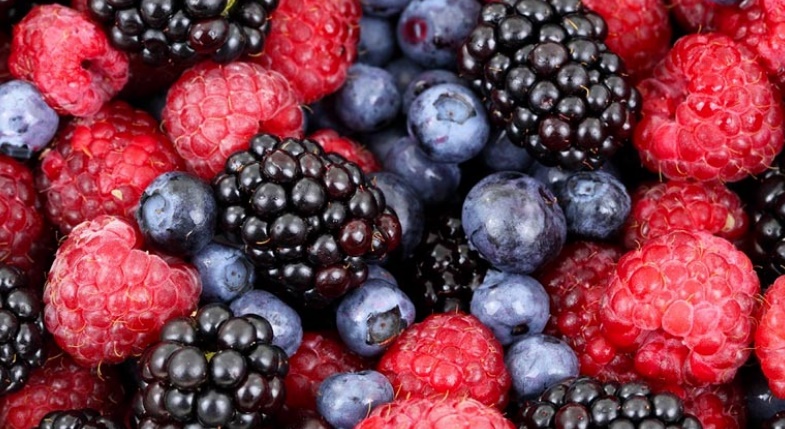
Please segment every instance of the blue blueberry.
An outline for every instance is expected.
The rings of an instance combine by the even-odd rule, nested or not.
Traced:
[[[536,334],[522,338],[510,346],[505,355],[505,363],[512,379],[513,389],[520,399],[531,399],[541,394],[549,387],[568,378],[577,377],[579,373],[579,363],[574,351],[564,342],[554,337],[542,334]]]
[[[492,330],[494,334],[501,344],[506,346],[525,336],[540,333],[544,330],[549,317],[549,297],[543,286],[534,278],[524,275],[510,274],[492,270],[486,274],[482,284],[474,291],[470,305],[470,312]]]
[[[778,398],[772,393],[766,378],[762,373],[758,365],[742,367],[739,379],[744,380],[747,406],[749,417],[753,422],[760,422],[768,419],[778,412],[785,410],[785,398]],[[758,426],[750,425],[753,428]]]
[[[421,65],[430,68],[440,68],[455,67],[457,59],[457,52],[461,44],[475,27],[481,8],[481,3],[476,0],[412,0],[406,7],[400,15],[396,31],[398,43],[405,55]]]
[[[191,258],[191,262],[199,273],[202,284],[202,291],[201,300],[206,303],[213,302],[220,302],[227,303],[254,286],[255,279],[255,271],[253,266],[241,249],[215,242],[211,242]]]
[[[408,132],[406,128],[405,124],[402,120],[377,132],[371,133],[363,134],[358,137],[359,142],[366,146],[374,155],[379,160],[383,160],[401,138],[408,136]]]
[[[463,204],[462,213],[463,227],[471,245],[498,270],[520,274],[529,274],[558,254],[565,242],[567,234],[565,217],[554,196],[542,183],[531,177],[519,172],[499,172],[488,176],[476,184],[469,192]]]
[[[458,164],[437,162],[428,157],[417,142],[410,137],[405,137],[398,142],[395,149],[390,151],[383,161],[384,169],[395,173],[404,178],[426,205],[434,205],[442,203],[454,197],[460,183],[461,171]]]
[[[363,12],[364,14],[382,17],[391,17],[401,12],[411,0],[363,0],[362,3]]]
[[[532,163],[533,159],[525,149],[512,143],[506,136],[506,132],[502,131],[491,137],[483,150],[482,154],[484,163],[490,170],[495,172],[502,171],[526,171]]]
[[[424,71],[416,76],[408,85],[402,96],[402,111],[407,113],[414,99],[428,89],[434,86],[445,83],[450,83],[462,85],[466,83],[452,71],[441,69],[431,69]]]
[[[360,38],[357,49],[358,53],[357,62],[378,67],[382,67],[388,63],[394,56],[396,47],[394,36],[395,31],[392,24],[388,19],[366,15],[361,18],[360,23]]]
[[[13,80],[0,85],[0,153],[20,159],[27,159],[47,145],[55,135],[59,124],[59,118],[56,112],[48,106],[40,92],[30,83],[19,80]]]
[[[168,254],[182,256],[195,254],[207,245],[213,238],[217,217],[217,206],[210,186],[195,176],[182,172],[169,172],[160,175],[150,183],[143,193],[136,215],[140,230],[149,244]]]
[[[408,327],[415,321],[415,308],[408,296],[397,287],[384,280],[373,279],[364,283],[361,287],[350,292],[339,303],[336,313],[336,322],[338,333],[348,348],[359,355],[367,357],[372,357],[381,353]]]
[[[249,290],[230,303],[230,308],[235,316],[241,316],[247,314],[255,314],[268,320],[273,330],[273,344],[282,348],[288,356],[292,356],[298,349],[302,341],[303,331],[301,319],[297,312],[273,294],[263,290]]]
[[[384,268],[379,265],[373,264],[368,264],[368,273],[366,281],[375,279],[385,281],[395,286],[398,286],[397,280],[395,278],[391,273]]]
[[[612,175],[601,171],[588,171],[571,174],[557,192],[557,198],[563,210],[567,224],[568,232],[587,238],[602,239],[609,239],[624,225],[631,208],[631,200],[624,185]]]
[[[319,413],[334,429],[352,429],[374,409],[380,405],[391,402],[394,398],[394,390],[389,380],[379,372],[370,370],[351,373],[340,373],[331,375],[320,383],[316,396],[316,406]]]
[[[371,181],[383,192],[387,205],[395,211],[399,219],[402,230],[402,237],[399,249],[401,256],[405,258],[409,256],[420,242],[424,232],[425,213],[423,204],[416,192],[403,178],[396,174],[388,172],[379,172],[370,174]]]
[[[487,142],[490,131],[490,124],[482,101],[468,88],[462,85],[446,83],[431,87],[415,98],[408,112],[408,130],[419,141],[424,152],[434,161],[448,163],[460,163],[470,160],[480,153]]]
[[[384,69],[363,64],[356,63],[348,69],[348,76],[345,83],[338,91],[335,97],[335,107],[338,116],[345,125],[353,131],[364,132],[377,131],[392,123],[400,113],[401,95],[391,74]]]
[[[405,91],[410,83],[420,74],[424,71],[424,68],[407,57],[400,57],[387,64],[385,68],[394,78],[397,87],[402,95]]]
[[[554,194],[558,194],[560,188],[569,176],[575,172],[562,169],[557,166],[547,166],[536,161],[533,161],[528,169],[527,174],[538,180],[547,186]],[[599,171],[603,171],[612,175],[621,181],[621,175],[611,162],[606,162],[600,167]]]

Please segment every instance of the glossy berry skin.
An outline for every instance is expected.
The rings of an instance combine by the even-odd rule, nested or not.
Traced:
[[[337,153],[348,160],[357,164],[366,174],[382,170],[381,164],[374,155],[373,153],[349,137],[341,136],[337,131],[330,129],[321,129],[312,133],[308,138],[313,140],[320,144],[326,153]]]
[[[357,62],[378,67],[383,67],[394,57],[396,47],[393,24],[389,20],[384,18],[365,15],[360,20],[360,39],[357,46],[358,54]]]
[[[374,264],[370,264],[368,267],[368,274],[367,279],[368,281],[376,279],[377,280],[381,280],[389,283],[394,286],[398,286],[396,278],[387,270],[381,266]]]
[[[439,396],[430,398],[411,397],[399,397],[391,403],[378,407],[354,429],[398,429],[407,428],[438,429],[442,428],[461,429],[481,428],[494,429],[514,429],[514,425],[500,412],[494,408],[485,405],[471,398],[461,397],[446,397]]]
[[[402,94],[402,112],[406,115],[414,99],[425,91],[434,86],[447,83],[465,85],[465,81],[458,77],[454,72],[444,69],[426,69],[411,80]]]
[[[482,156],[485,166],[494,172],[507,171],[517,171],[522,172],[527,170],[534,160],[525,149],[512,143],[506,135],[506,132],[503,131],[490,137],[482,152]]]
[[[53,411],[42,418],[40,424],[32,429],[121,429],[124,427],[117,421],[100,415],[97,411],[90,409],[84,409],[81,410]]]
[[[317,393],[317,408],[320,414],[336,429],[352,429],[371,412],[379,406],[391,402],[394,398],[393,387],[384,375],[372,370],[351,373],[340,373],[329,377],[322,382]]]
[[[588,172],[578,172],[569,176],[556,194],[559,204],[562,208],[566,219],[568,233],[583,237],[603,240],[611,238],[619,231],[626,221],[631,209],[631,200],[624,185],[612,175],[601,171],[592,171]]]
[[[749,207],[751,230],[746,237],[747,252],[759,268],[759,273],[763,286],[767,287],[781,275],[785,273],[784,263],[785,259],[785,234],[782,227],[784,221],[780,213],[785,202],[785,172],[783,168],[785,157],[777,157],[773,167],[761,175],[752,192],[752,197]]]
[[[284,350],[287,356],[292,356],[300,346],[303,334],[302,322],[297,312],[274,295],[264,290],[251,290],[244,293],[230,303],[230,308],[235,316],[243,316],[249,314],[257,315],[267,320],[271,325],[274,337],[272,343]]]
[[[368,280],[361,287],[347,294],[338,305],[336,312],[336,324],[339,335],[348,348],[360,356],[369,357],[380,355],[415,321],[415,307],[407,295],[396,286],[383,280]]]
[[[785,410],[785,398],[780,398],[774,395],[769,386],[767,378],[762,372],[760,366],[756,365],[755,366],[743,367],[740,371],[739,379],[744,380],[744,388],[745,403],[742,405],[747,412],[750,423],[753,424],[762,422],[771,418],[780,411]]]
[[[396,59],[390,62],[384,67],[393,77],[399,92],[403,93],[411,82],[420,74],[427,69],[405,56]]]
[[[375,16],[389,18],[400,13],[411,0],[367,0],[362,3],[363,11],[366,14],[370,16]]]
[[[516,395],[523,399],[536,397],[546,390],[549,386],[569,378],[578,376],[579,370],[578,360],[573,350],[564,342],[554,337],[542,334],[535,334],[519,339],[510,346],[505,355],[505,363],[510,373],[513,388]]]
[[[201,302],[221,302],[228,303],[254,286],[256,277],[253,265],[241,249],[212,241],[191,257],[190,261],[197,270],[202,284],[202,293],[200,298]]]
[[[408,182],[398,174],[383,171],[369,175],[373,184],[379,188],[384,195],[387,203],[396,213],[401,224],[402,235],[401,242],[398,252],[404,258],[409,256],[422,239],[424,230],[425,216],[424,205],[416,191]]]
[[[766,292],[761,309],[759,324],[755,334],[755,352],[760,362],[762,371],[768,380],[771,391],[776,397],[785,398],[785,365],[783,361],[782,345],[785,344],[785,337],[779,324],[782,316],[785,311],[785,277],[779,277]]]
[[[417,141],[410,137],[404,137],[395,144],[395,148],[391,150],[383,161],[385,170],[396,174],[405,180],[416,193],[426,206],[437,205],[448,201],[454,197],[461,180],[461,171],[458,165],[453,163],[444,163],[435,161],[426,155]]]
[[[408,131],[406,130],[405,123],[395,122],[395,123],[377,132],[361,134],[358,138],[359,142],[365,145],[375,156],[378,160],[383,161],[391,150],[396,147],[397,141],[404,137],[408,136]]]
[[[392,123],[399,113],[401,104],[401,94],[396,86],[392,75],[384,69],[368,65],[358,63],[349,67],[347,81],[335,94],[335,106],[337,114],[343,124],[353,131],[360,132],[370,132],[377,131]]]
[[[32,155],[45,147],[53,139],[59,124],[59,118],[56,112],[46,104],[40,92],[30,83],[19,80],[13,80],[0,85],[0,104],[3,108],[0,114],[0,153],[19,159],[29,159]]]
[[[554,194],[558,194],[567,179],[575,172],[556,166],[548,166],[535,160],[530,165],[528,169],[524,172],[546,185]],[[603,171],[621,180],[621,176],[617,168],[610,162],[605,162],[597,171]]]

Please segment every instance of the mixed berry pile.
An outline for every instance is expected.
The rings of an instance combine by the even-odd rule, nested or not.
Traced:
[[[0,0],[0,429],[699,429],[785,429],[785,0]]]

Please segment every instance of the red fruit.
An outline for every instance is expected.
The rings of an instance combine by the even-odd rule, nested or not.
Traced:
[[[0,83],[4,83],[13,79],[10,72],[8,65],[8,59],[10,55],[11,43],[11,37],[3,31],[0,31]]]
[[[696,182],[670,181],[666,182],[642,184],[632,195],[632,207],[624,232],[624,245],[631,249],[637,248],[650,239],[660,236],[677,229],[702,230],[732,241],[741,238],[747,230],[749,221],[739,197],[720,182]]]
[[[182,169],[182,162],[169,140],[159,129],[157,122],[146,112],[135,109],[120,100],[105,105],[94,117],[74,119],[60,130],[52,145],[52,150],[45,153],[41,162],[36,184],[38,188],[46,197],[45,206],[48,217],[63,233],[67,233],[81,222],[92,219],[101,214],[115,215],[133,219],[141,195],[146,187],[159,175],[165,172]]]
[[[505,366],[502,346],[489,329],[473,316],[460,313],[436,313],[406,329],[383,355],[376,370],[388,377],[397,395],[404,397],[424,397],[432,395],[441,395],[451,397],[470,397],[486,405],[501,408],[507,403],[511,378]]]
[[[356,58],[359,39],[359,21],[362,14],[360,0],[334,0],[325,2],[320,0],[281,0],[278,6],[271,15],[271,30],[266,40],[263,54],[253,60],[284,75],[293,87],[299,102],[309,104],[337,90],[345,81],[348,69]]]
[[[369,416],[358,424],[354,429],[515,429],[514,425],[497,410],[470,398],[455,396],[421,398],[417,397],[407,398],[402,396],[390,403],[379,406],[372,411]]]
[[[310,135],[309,138],[315,140],[327,153],[336,153],[342,156],[348,160],[357,164],[365,173],[369,173],[381,171],[381,166],[379,162],[371,152],[357,142],[347,137],[340,136],[336,131],[329,129],[321,129]]]
[[[49,105],[59,113],[77,116],[88,116],[96,114],[102,106],[121,90],[128,80],[129,63],[126,55],[112,47],[105,34],[99,26],[91,21],[82,13],[58,4],[35,6],[18,25],[14,26],[9,67],[14,77],[29,81],[36,85]]]
[[[764,296],[758,325],[755,336],[755,352],[760,362],[762,371],[768,380],[770,388],[773,394],[781,398],[785,398],[785,329],[783,329],[783,320],[785,320],[785,276],[780,276],[766,292]]]
[[[208,61],[199,64],[184,72],[179,79],[169,90],[163,114],[163,125],[189,170],[204,180],[211,180],[218,172],[223,170],[226,159],[235,152],[248,148],[250,137],[263,132],[285,137],[301,137],[302,131],[303,115],[291,86],[281,74],[265,69],[254,63],[236,62],[223,65]]]
[[[196,269],[176,259],[150,254],[142,248],[143,238],[134,225],[121,218],[109,216],[99,216],[93,220],[80,224],[65,238],[57,252],[44,292],[44,324],[59,346],[80,364],[89,367],[117,363],[139,354],[156,339],[165,322],[173,318],[187,315],[196,309],[201,291],[201,283]]]
[[[7,156],[0,155],[0,262],[16,266],[25,271],[30,270],[40,255],[40,245],[45,233],[44,219],[39,212],[40,205],[33,183],[33,174],[26,166]]]
[[[765,71],[748,50],[724,35],[710,33],[687,35],[678,40],[663,62],[656,67],[651,78],[645,79],[638,86],[643,97],[642,119],[635,131],[634,142],[646,167],[671,179],[738,181],[752,174],[758,174],[768,168],[774,157],[783,147],[783,114],[779,91],[768,81]]]
[[[648,241],[640,248],[624,255],[618,262],[601,305],[600,317],[605,338],[618,348],[634,353],[636,371],[642,376],[660,384],[688,384],[696,386],[729,382],[749,356],[753,333],[756,298],[760,291],[759,280],[748,257],[726,240],[702,231],[678,230]]]
[[[676,21],[683,30],[692,33],[704,33],[713,31],[713,23],[715,12],[721,7],[712,0],[668,0],[669,6]]]
[[[661,387],[657,391],[668,391],[680,397],[684,403],[684,411],[697,417],[701,423],[704,429],[738,429],[747,428],[747,406],[745,391],[738,377],[731,383],[697,387],[681,387],[677,386]]]

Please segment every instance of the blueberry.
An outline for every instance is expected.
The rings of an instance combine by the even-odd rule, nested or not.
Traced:
[[[402,100],[402,112],[408,112],[410,106],[414,99],[428,89],[434,86],[445,83],[450,83],[462,85],[466,83],[452,71],[441,69],[430,69],[420,73],[411,80],[403,93]]]
[[[292,356],[298,349],[302,341],[303,331],[301,320],[297,312],[273,294],[262,290],[249,290],[230,303],[230,308],[235,316],[240,316],[248,314],[254,314],[265,318],[273,328],[273,344],[284,350],[288,356]]]
[[[365,14],[383,17],[391,17],[401,12],[411,0],[363,0],[362,3],[363,11]]]
[[[484,163],[490,170],[495,172],[502,171],[526,171],[532,163],[533,159],[525,149],[512,143],[507,137],[506,132],[502,131],[490,138],[483,150],[482,154]]]
[[[140,229],[148,243],[166,253],[179,256],[195,254],[207,245],[213,238],[217,217],[217,206],[210,186],[195,176],[182,172],[169,172],[160,175],[150,183],[141,196],[136,216]]]
[[[0,85],[0,153],[20,159],[27,159],[47,145],[55,135],[59,124],[59,118],[57,114],[44,100],[40,92],[30,83],[19,80],[13,80]]]
[[[519,172],[499,172],[488,176],[476,184],[469,192],[463,204],[462,219],[464,230],[472,246],[497,269],[518,274],[529,274],[558,254],[565,242],[567,236],[565,217],[554,196],[542,183],[531,177]]]
[[[319,386],[316,396],[316,406],[319,413],[326,421],[336,429],[352,429],[371,412],[377,406],[391,402],[394,397],[394,390],[388,379],[379,372],[370,370],[351,373],[340,373],[334,374],[323,380]]]
[[[398,285],[397,281],[393,275],[388,271],[384,268],[378,265],[374,264],[368,264],[368,275],[366,281],[374,279],[385,281],[397,287]]]
[[[476,25],[482,4],[475,0],[412,0],[403,11],[399,18],[396,32],[398,43],[405,55],[421,65],[430,68],[437,68],[454,67],[457,61],[457,52],[460,45],[467,37]]]
[[[385,69],[392,75],[401,94],[405,91],[410,83],[420,74],[424,71],[423,67],[406,57],[402,57],[388,63]]]
[[[471,313],[492,330],[494,334],[501,344],[506,346],[527,335],[541,333],[544,329],[549,317],[549,296],[541,284],[533,278],[525,275],[510,274],[491,270],[486,275],[482,284],[474,291],[470,306]]]
[[[779,398],[773,395],[766,378],[758,365],[741,367],[741,372],[738,377],[745,382],[746,393],[746,401],[750,419],[754,422],[764,421],[771,418],[775,414],[780,411],[785,410],[785,398]]]
[[[214,242],[206,246],[192,257],[191,262],[199,273],[202,284],[202,293],[201,298],[203,302],[222,302],[227,303],[254,286],[255,272],[252,264],[241,249]]]
[[[373,279],[364,283],[360,288],[354,290],[345,296],[338,305],[336,315],[337,329],[340,336],[348,348],[359,355],[367,357],[375,356],[381,353],[408,327],[415,321],[415,308],[408,296],[395,286],[384,280]]]
[[[453,197],[460,183],[461,175],[460,167],[456,164],[435,162],[426,155],[418,143],[410,137],[406,137],[397,142],[395,149],[390,151],[383,162],[385,169],[403,177],[426,205],[434,205],[442,203]]]
[[[507,351],[505,357],[505,363],[512,379],[513,388],[520,399],[531,399],[541,394],[549,387],[568,378],[577,377],[579,373],[579,363],[574,351],[565,343],[557,338],[542,334],[535,334],[521,339],[512,344]]]
[[[575,172],[563,169],[557,166],[547,166],[534,160],[526,172],[531,176],[538,180],[547,186],[554,194],[558,194],[560,188],[569,176]],[[599,171],[603,171],[612,175],[618,179],[621,179],[620,173],[610,162],[606,162],[600,167]]]
[[[424,223],[425,216],[423,204],[414,190],[405,180],[396,174],[388,172],[379,172],[370,174],[371,181],[381,190],[384,195],[387,205],[395,211],[401,224],[402,236],[399,252],[405,258],[409,256],[421,240],[424,232]]]
[[[450,163],[459,163],[467,161],[479,154],[487,141],[490,131],[490,126],[482,101],[467,87],[455,84],[439,84],[423,92],[412,103],[407,115],[409,133],[419,141],[423,150],[429,158],[437,162]]]
[[[600,171],[588,171],[575,173],[569,176],[559,190],[557,197],[566,218],[568,232],[587,238],[606,239],[610,238],[622,227],[631,209],[631,199],[624,186],[619,180],[607,173]]]
[[[378,131],[393,122],[400,112],[401,95],[391,74],[384,69],[357,63],[349,67],[347,80],[338,91],[335,97],[335,107],[338,116],[345,125],[353,131],[366,132]]]
[[[405,123],[401,121],[385,128],[377,132],[364,134],[358,137],[358,140],[370,150],[378,160],[382,160],[386,157],[390,150],[394,148],[397,142],[403,137],[409,136],[406,128]]]
[[[336,131],[340,134],[344,135],[349,133],[348,128],[342,123],[335,110],[335,101],[334,96],[330,95],[323,98],[309,105],[304,110],[305,114],[304,116],[308,135],[318,130],[325,129],[331,129]]]
[[[390,61],[395,53],[396,46],[394,38],[394,29],[392,23],[387,19],[370,16],[363,16],[360,21],[360,38],[357,49],[358,53],[357,61],[371,66],[382,67]]]

